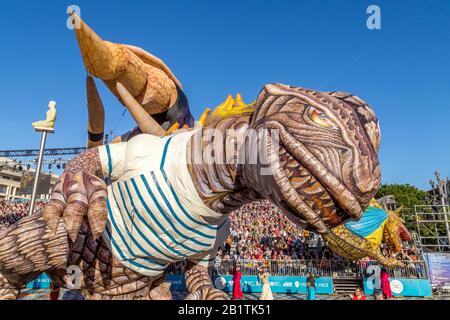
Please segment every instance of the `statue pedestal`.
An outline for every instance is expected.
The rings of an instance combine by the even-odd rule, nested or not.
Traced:
[[[34,127],[34,128],[36,132],[40,132],[44,133],[44,132],[53,134],[55,132],[54,129],[54,128],[37,127],[36,127]]]

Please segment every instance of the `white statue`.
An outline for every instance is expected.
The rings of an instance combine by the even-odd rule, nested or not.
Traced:
[[[48,105],[48,110],[46,113],[46,119],[41,121],[39,121],[32,123],[32,125],[35,130],[42,131],[52,131],[54,130],[54,126],[56,119],[57,112],[56,111],[56,102],[54,101],[50,101]]]

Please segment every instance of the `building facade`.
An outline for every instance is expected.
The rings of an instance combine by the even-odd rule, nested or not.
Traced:
[[[5,158],[0,158],[0,200],[21,201],[31,200],[31,188],[23,189],[23,179],[26,175],[34,177],[35,170],[30,168],[31,169],[24,168],[13,159]],[[56,182],[59,176],[50,172],[43,172],[42,175],[50,175],[50,182],[48,186],[44,186],[45,190],[35,198],[38,200],[48,200],[50,196],[52,187]]]

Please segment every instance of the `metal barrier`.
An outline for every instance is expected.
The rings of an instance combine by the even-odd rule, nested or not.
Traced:
[[[237,260],[225,260],[216,261],[213,271],[217,274],[231,274],[237,264],[240,268],[243,275],[258,275],[263,268],[266,268],[270,275],[283,276],[307,276],[311,271],[318,276],[330,276],[330,267],[322,265],[320,261],[308,260],[250,260],[244,259],[236,261]]]
[[[311,272],[317,277],[350,278],[360,278],[366,274],[366,269],[372,265],[378,265],[382,267],[377,261],[365,261],[357,262],[342,260],[265,260],[257,260],[243,259],[237,260],[217,259],[214,264],[213,271],[214,275],[223,275],[232,274],[234,268],[238,265],[243,275],[257,275],[265,267],[271,276],[307,276]],[[389,270],[391,277],[398,278],[413,278],[424,279],[428,278],[427,267],[424,261],[408,261],[401,261],[406,266],[403,268],[397,267]],[[168,274],[183,274],[185,266],[184,261],[170,265],[167,270]]]

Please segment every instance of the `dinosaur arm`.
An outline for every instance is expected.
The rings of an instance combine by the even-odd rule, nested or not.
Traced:
[[[104,132],[104,120],[105,116],[104,107],[99,94],[94,80],[91,76],[87,76],[86,81],[87,102],[88,112],[88,136],[87,147],[88,149],[93,148],[99,146],[103,144]]]
[[[330,233],[323,236],[329,248],[334,252],[347,259],[353,260],[357,260],[368,257],[378,260],[383,265],[390,268],[397,266],[402,266],[402,263],[397,260],[398,259],[384,257],[380,250],[380,247],[364,238],[351,233],[348,229],[341,225],[338,227],[332,228]]]
[[[96,239],[104,229],[106,224],[107,214],[106,204],[107,192],[107,188],[105,183],[102,178],[102,166],[99,152],[99,148],[92,148],[69,162],[64,172],[55,184],[50,200],[43,210],[43,218],[49,228],[55,233],[60,219],[63,218],[65,228],[70,238],[75,241],[81,228],[84,217],[87,215],[91,231]]]

